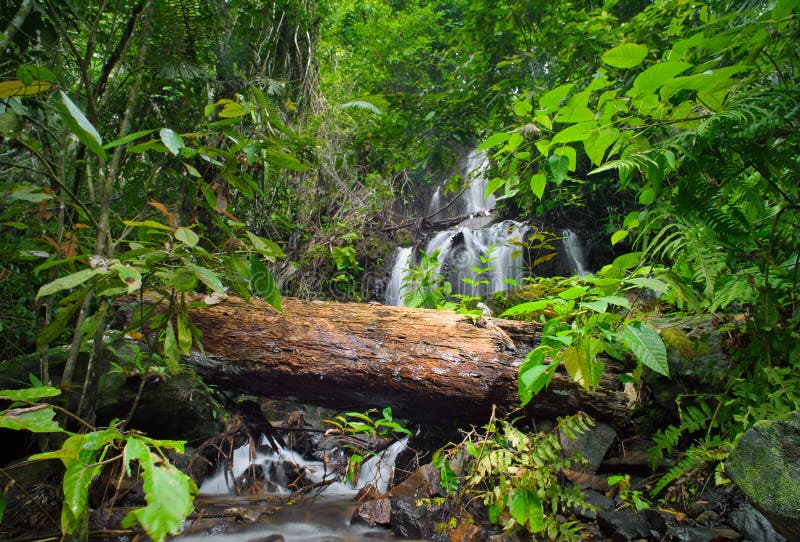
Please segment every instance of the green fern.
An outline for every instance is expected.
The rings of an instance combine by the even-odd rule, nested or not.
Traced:
[[[681,411],[681,423],[677,426],[671,425],[653,435],[654,446],[649,449],[647,455],[653,469],[655,469],[659,461],[671,453],[677,446],[682,437],[687,434],[692,434],[707,430],[713,416],[713,411],[706,402],[701,401],[696,405],[690,405]]]

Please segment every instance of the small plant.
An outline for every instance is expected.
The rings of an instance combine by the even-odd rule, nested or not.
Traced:
[[[11,401],[11,405],[0,413],[0,427],[17,430],[23,429],[36,433],[59,433],[67,437],[60,449],[31,456],[30,461],[53,459],[61,460],[66,470],[63,479],[64,500],[61,517],[61,531],[64,536],[87,537],[89,502],[88,497],[90,484],[106,469],[116,469],[114,477],[121,480],[124,476],[141,476],[144,483],[146,506],[132,510],[123,518],[122,525],[126,529],[138,523],[153,540],[160,541],[181,531],[184,519],[194,510],[193,498],[199,489],[188,476],[170,464],[165,452],[170,449],[183,454],[185,442],[152,439],[134,431],[124,433],[114,424],[105,429],[96,429],[81,421],[90,431],[82,433],[73,433],[63,430],[54,419],[57,410],[64,410],[38,400],[60,395],[60,389],[44,386],[36,386],[19,390],[0,390],[0,400]],[[0,492],[0,521],[5,508],[5,500]],[[134,460],[139,467],[135,472],[132,468]]]
[[[434,465],[439,468],[442,487],[451,494],[458,493],[469,499],[480,499],[488,508],[490,520],[508,531],[521,529],[536,536],[558,540],[580,540],[580,525],[573,521],[561,522],[555,517],[571,508],[592,509],[584,500],[579,487],[561,485],[561,469],[570,469],[575,459],[563,457],[558,435],[562,433],[572,438],[590,428],[594,423],[587,415],[580,413],[560,420],[551,432],[526,433],[515,427],[511,421],[498,419],[493,415],[483,434],[474,431],[468,432],[461,443],[439,451],[434,458]]]
[[[631,489],[631,482],[630,475],[617,475],[609,476],[608,483],[611,488],[617,488],[620,499],[638,512],[639,511],[649,508],[649,502],[643,496],[642,491],[635,489]]]
[[[332,420],[323,421],[333,427],[326,432],[330,434],[336,434],[349,438],[343,448],[350,451],[347,469],[345,475],[345,482],[353,482],[358,479],[361,466],[365,460],[376,455],[387,448],[389,444],[404,437],[411,436],[412,432],[393,418],[391,407],[386,407],[381,412],[381,416],[377,416],[377,409],[370,409],[363,413],[359,412],[349,412],[335,416]],[[368,443],[359,438],[364,437],[371,439],[380,439],[387,444],[376,450],[369,447]]]
[[[421,263],[417,265],[411,263],[404,277],[402,287],[405,294],[403,301],[405,306],[413,308],[448,309],[453,310],[458,305],[448,300],[452,292],[452,285],[443,278],[439,273],[440,264],[438,258],[440,254],[440,250],[436,250],[430,254],[421,251]]]

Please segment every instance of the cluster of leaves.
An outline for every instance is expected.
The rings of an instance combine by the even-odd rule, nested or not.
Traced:
[[[562,484],[561,469],[569,469],[581,459],[563,457],[559,435],[574,438],[594,425],[592,419],[582,413],[559,420],[551,432],[527,433],[520,430],[510,421],[492,418],[482,434],[472,431],[460,443],[438,451],[432,463],[439,468],[443,487],[450,493],[457,493],[465,499],[480,498],[488,508],[490,521],[501,525],[505,531],[519,530],[551,540],[580,540],[580,525],[572,521],[560,522],[555,515],[567,513],[572,509],[592,509],[584,500],[579,487]]]
[[[355,482],[358,478],[361,466],[365,461],[378,453],[358,440],[352,440],[356,438],[379,439],[385,442],[393,442],[399,439],[412,436],[412,432],[400,422],[394,419],[391,407],[385,407],[378,416],[377,409],[371,409],[364,412],[349,412],[337,415],[332,419],[323,420],[332,427],[327,433],[349,437],[343,447],[350,451],[345,476],[345,482]]]
[[[56,413],[54,406],[37,401],[59,395],[62,391],[54,387],[40,386],[19,390],[0,390],[0,400],[11,401],[11,405],[0,413],[0,427],[37,433],[56,433],[66,437],[59,449],[32,455],[28,460],[35,461],[57,459],[64,463],[63,492],[64,497],[61,518],[61,533],[66,536],[85,537],[88,531],[89,487],[93,480],[114,464],[119,464],[121,480],[124,475],[142,477],[147,505],[130,511],[121,523],[126,528],[138,524],[155,540],[160,541],[181,531],[184,519],[194,510],[192,502],[198,488],[188,476],[170,464],[165,451],[172,450],[183,454],[184,442],[152,439],[135,432],[121,432],[117,426],[77,434],[66,431],[54,420]],[[0,492],[0,521],[5,508],[5,496]],[[136,473],[131,469],[134,461],[138,467]]]

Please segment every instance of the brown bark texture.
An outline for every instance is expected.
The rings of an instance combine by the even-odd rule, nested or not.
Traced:
[[[209,382],[262,397],[293,400],[346,410],[391,406],[397,416],[425,423],[443,424],[487,421],[494,405],[508,412],[518,407],[517,371],[526,353],[538,344],[540,327],[533,323],[494,319],[473,322],[470,318],[452,312],[366,304],[306,301],[284,297],[282,313],[256,298],[251,304],[232,296],[218,304],[193,311],[192,320],[203,333],[204,353],[194,352],[189,358],[196,371]],[[621,428],[628,424],[629,413],[628,399],[617,378],[622,369],[609,361],[602,381],[594,394],[585,391],[560,369],[548,388],[535,397],[526,409],[529,416],[553,418],[581,410]]]

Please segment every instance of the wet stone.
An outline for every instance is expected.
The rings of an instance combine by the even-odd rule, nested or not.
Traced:
[[[461,524],[453,530],[450,536],[450,542],[483,542],[486,538],[486,532],[476,524]]]
[[[391,528],[394,533],[407,538],[441,540],[442,536],[437,530],[436,526],[444,520],[444,510],[443,499],[422,499],[410,496],[392,497],[391,502]]]
[[[666,542],[725,542],[729,541],[736,542],[742,537],[737,532],[730,529],[685,526],[684,524],[670,528],[663,540]]]
[[[372,526],[389,526],[391,519],[391,501],[387,498],[381,498],[361,503],[356,510],[352,518],[353,522],[362,522]]]
[[[624,509],[617,511],[605,511],[598,513],[598,524],[605,535],[609,537],[615,542],[633,541],[643,539],[647,539],[651,534],[649,525],[645,518],[641,516],[634,511],[629,509]]]
[[[584,464],[574,464],[573,468],[582,472],[592,474],[596,473],[603,459],[611,445],[617,436],[615,430],[607,424],[603,423],[599,423],[587,432],[577,435],[577,439],[573,439],[563,434],[559,434],[559,440],[562,446],[563,453],[568,457],[577,453],[587,462]]]
[[[738,531],[745,538],[751,542],[785,542],[785,538],[776,532],[768,520],[759,512],[753,506],[746,505],[740,509],[732,511],[729,515],[728,521],[732,527]]]

